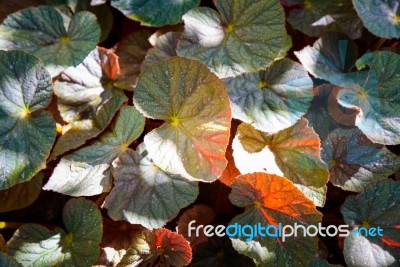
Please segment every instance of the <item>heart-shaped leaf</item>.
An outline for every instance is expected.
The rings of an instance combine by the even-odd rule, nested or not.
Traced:
[[[309,225],[316,225],[321,222],[322,215],[317,211],[315,206],[312,201],[305,197],[303,193],[293,185],[293,183],[283,177],[262,173],[240,175],[231,185],[232,191],[229,198],[234,205],[246,208],[244,213],[235,217],[230,224],[249,225],[251,226],[260,224],[264,227],[273,226],[278,228],[280,223],[283,225],[302,225],[306,227]],[[274,238],[269,237],[255,236],[251,243],[245,243],[246,237],[236,238],[232,238],[234,248],[240,253],[251,257],[256,253],[260,255],[258,264],[264,266],[303,266],[311,260],[315,255],[317,251],[318,238],[299,234],[296,236],[286,237],[284,241],[278,236]],[[260,249],[263,253],[257,253]]]
[[[113,83],[119,75],[118,57],[110,50],[98,47],[91,52],[81,64],[76,67],[71,67],[61,73],[60,78],[54,83],[54,92],[57,97],[57,103],[60,114],[64,121],[68,122],[68,125],[63,126],[63,134],[58,140],[52,152],[51,159],[79,146],[83,145],[87,139],[92,138],[99,134],[109,123],[119,108],[127,99],[121,91],[113,86]]]
[[[228,95],[224,84],[201,63],[183,58],[175,57],[155,64],[144,71],[139,80],[135,90],[134,101],[136,107],[147,117],[166,121],[162,126],[145,135],[144,142],[149,153],[155,164],[168,173],[180,175],[191,180],[199,180],[211,183],[219,177],[226,166],[225,151],[229,141],[229,131],[231,119],[231,114]]]
[[[109,216],[115,220],[125,220],[133,224],[140,224],[149,229],[160,228],[175,217],[181,209],[194,202],[198,194],[198,186],[196,182],[192,182],[178,175],[173,175],[165,172],[155,165],[149,157],[144,144],[138,146],[136,151],[130,149],[120,155],[113,163],[113,169],[112,173],[115,185],[106,199],[104,206],[108,211]]]
[[[307,111],[313,96],[313,84],[305,69],[299,64],[289,59],[283,59],[274,63],[267,69],[255,74],[246,74],[233,78],[225,79],[225,84],[227,85],[233,113],[233,117],[241,120],[260,130],[271,133],[275,133],[291,126],[303,116]]]
[[[131,19],[141,22],[142,25],[159,27],[170,24],[176,24],[181,22],[181,18],[186,12],[200,4],[200,0],[185,0],[181,1],[171,0],[148,0],[144,1],[140,0],[112,0],[111,5],[119,10],[126,16]]]
[[[303,4],[303,7],[292,9],[288,17],[288,21],[294,29],[296,29],[310,36],[320,36],[326,32],[340,32],[346,34],[351,39],[356,39],[361,37],[363,26],[361,21],[354,9],[351,0],[332,0],[328,1],[314,0],[301,0],[299,4]]]
[[[16,184],[28,181],[45,166],[45,161],[49,154],[56,137],[55,123],[50,113],[43,111],[48,105],[51,99],[51,77],[39,60],[32,56],[19,51],[0,51],[0,157],[0,191],[9,188]]]
[[[40,193],[42,188],[43,178],[43,173],[39,172],[35,177],[33,177],[30,181],[18,184],[8,189],[0,191],[0,203],[2,203],[0,207],[0,212],[7,212],[24,208],[30,206],[38,197]]]
[[[367,137],[376,143],[391,145],[400,144],[400,94],[398,93],[400,89],[400,77],[398,74],[400,71],[400,55],[387,51],[367,53],[356,62],[357,68],[361,69],[369,65],[369,70],[355,73],[343,74],[340,81],[336,84],[345,88],[338,93],[339,103],[345,107],[358,109],[359,113],[356,120],[356,124]]]
[[[327,80],[335,84],[335,78],[341,74],[349,72],[355,67],[355,63],[358,57],[358,46],[352,41],[347,40],[345,37],[339,34],[328,33],[325,34],[312,45],[314,46],[308,46],[299,51],[294,52],[297,57],[305,68],[313,75],[318,78]]]
[[[353,0],[354,6],[358,14],[363,22],[364,26],[375,35],[385,38],[400,38],[400,17],[399,13],[400,5],[399,1],[385,0]]]
[[[238,131],[233,143],[234,157],[236,165],[241,173],[264,172],[287,177],[290,180],[308,197],[314,201],[317,206],[324,206],[326,189],[325,184],[327,183],[329,174],[327,166],[322,161],[320,155],[321,149],[320,144],[320,140],[312,128],[308,127],[306,119],[302,118],[301,120],[291,127],[274,134],[270,134],[256,130],[251,126],[243,123],[239,126]]]
[[[278,0],[254,0],[250,2],[245,2],[238,0],[220,0],[216,2],[217,12],[212,9],[204,7],[193,9],[184,15],[185,30],[178,45],[177,51],[178,55],[189,58],[198,60],[206,65],[221,78],[236,76],[243,73],[250,72],[256,72],[267,67],[276,59],[289,50],[287,36],[285,26],[285,18],[283,9]]]
[[[100,29],[95,17],[92,13],[85,11],[76,13],[72,18],[67,30],[65,29],[62,18],[58,11],[52,7],[48,6],[40,6],[36,8],[31,7],[15,13],[7,17],[0,26],[0,49],[18,49],[31,54],[41,59],[52,76],[56,76],[64,69],[70,66],[76,66],[80,64],[90,52],[95,48],[100,36]]]
[[[365,186],[376,181],[386,179],[390,175],[400,168],[400,158],[395,155],[382,145],[374,144],[357,128],[347,130],[343,129],[338,129],[332,132],[323,143],[322,158],[329,168],[330,172],[330,180],[333,184],[341,187],[346,190],[358,192],[361,192]]]
[[[144,128],[144,118],[134,107],[128,106],[121,108],[120,113],[112,131],[105,133],[100,139],[89,146],[80,149],[62,158],[58,164],[48,182],[43,189],[57,192],[73,196],[84,196],[94,195],[111,190],[111,163],[122,153],[126,150],[131,143],[139,137]]]
[[[134,244],[131,247],[127,252],[117,267],[132,267],[140,265],[141,266],[147,266],[157,261],[160,266],[175,266],[179,267],[188,265],[192,258],[192,252],[188,241],[184,237],[177,233],[163,228],[152,231],[143,232],[142,242],[138,241]]]
[[[81,198],[69,200],[64,207],[63,214],[63,220],[65,225],[66,231],[59,228],[51,231],[42,226],[34,224],[26,224],[19,228],[8,242],[7,247],[7,251],[20,263],[24,266],[75,266],[90,267],[98,258],[100,249],[99,244],[101,240],[102,232],[102,219],[101,214],[95,203],[85,199]]]
[[[366,263],[372,266],[398,266],[398,260],[400,257],[400,196],[398,193],[400,190],[400,182],[389,181],[380,182],[369,186],[357,196],[349,196],[343,206],[341,211],[346,223],[354,228],[352,233],[345,239],[344,246],[344,256],[348,266],[362,266]],[[368,231],[370,227],[380,227],[381,231],[376,228],[373,235],[366,236],[364,231],[360,231],[361,226]],[[358,232],[363,233],[360,236]]]

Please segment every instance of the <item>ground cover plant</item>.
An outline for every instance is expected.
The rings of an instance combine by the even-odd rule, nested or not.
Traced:
[[[0,266],[352,266],[400,266],[400,40],[400,2],[396,0],[217,0],[211,1],[189,0],[28,0],[30,1],[0,1]],[[248,235],[255,224],[271,228],[286,225],[309,227],[348,226],[349,235],[329,234],[288,235]],[[242,235],[210,236],[210,226],[251,225]],[[196,233],[191,230],[200,225],[211,225]]]

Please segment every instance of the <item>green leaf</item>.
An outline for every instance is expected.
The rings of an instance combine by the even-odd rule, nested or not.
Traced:
[[[177,51],[178,55],[189,58],[198,60],[206,65],[221,78],[236,76],[243,73],[250,72],[256,72],[267,67],[283,53],[282,48],[289,49],[287,46],[287,36],[285,26],[285,18],[283,9],[278,0],[255,0],[251,1],[229,0],[220,0],[216,2],[216,7],[219,13],[210,8],[202,7],[193,9],[184,15],[185,30],[178,45]]]
[[[0,51],[0,157],[0,191],[9,188],[16,184],[28,181],[45,166],[45,161],[56,138],[55,123],[50,113],[43,111],[49,104],[51,97],[51,77],[39,60],[32,56],[19,51]]]
[[[314,88],[314,98],[308,111],[305,116],[308,120],[310,125],[319,136],[321,140],[325,140],[330,132],[337,128],[346,128],[353,127],[355,124],[357,110],[346,108],[338,104],[337,95],[343,88],[329,84],[324,84]]]
[[[294,225],[294,223],[307,227],[309,225],[316,225],[321,222],[322,215],[317,211],[313,202],[305,197],[301,191],[294,186],[292,182],[283,177],[262,173],[240,175],[231,185],[232,191],[228,197],[234,205],[245,208],[245,212],[235,217],[230,224],[249,225],[256,225],[259,223],[265,227],[272,225],[278,228],[278,223],[282,223],[282,225]],[[255,258],[258,266],[303,266],[313,258],[317,252],[318,246],[318,238],[300,234],[296,236],[286,237],[284,242],[280,236],[273,238],[269,237],[255,236],[253,242],[244,244],[246,237],[232,238],[234,247],[240,253],[251,257],[256,255],[260,255]],[[235,243],[235,239],[240,239],[236,242]]]
[[[159,61],[171,58],[172,57],[177,55],[175,51],[178,43],[178,41],[181,35],[181,33],[175,32],[169,32],[165,34],[158,37],[157,41],[154,47],[148,51],[146,56],[142,64],[142,68],[143,70],[148,68],[153,64]]]
[[[0,266],[5,267],[22,267],[22,265],[18,263],[15,259],[11,257],[6,254],[2,253],[0,253]]]
[[[259,131],[248,125],[243,123],[238,127],[237,138],[245,150],[251,153],[257,153],[265,149],[272,154],[272,161],[265,157],[263,165],[268,173],[275,170],[267,166],[273,166],[274,161],[285,177],[297,184],[300,184],[308,186],[321,187],[325,185],[328,179],[328,173],[327,166],[321,161],[320,154],[320,141],[317,135],[312,128],[308,127],[308,121],[303,118],[297,123],[291,127],[274,134],[270,134]],[[241,162],[245,162],[249,165],[249,161],[242,158],[236,152],[240,148],[235,141],[234,150],[235,161],[240,171],[243,173],[239,164]]]
[[[73,15],[74,14],[80,11],[88,11],[96,15],[97,20],[101,29],[101,34],[99,42],[104,41],[107,37],[111,30],[113,25],[113,17],[111,9],[108,5],[104,4],[96,5],[91,5],[91,0],[48,0],[49,4],[53,5],[61,14],[63,16],[64,24],[67,27],[69,24]]]
[[[330,173],[330,180],[334,185],[339,186],[346,190],[360,192],[369,184],[379,180],[383,180],[400,168],[400,158],[388,150],[385,146],[372,143],[358,128],[348,129],[338,129],[332,132],[323,143],[322,158],[328,166]]]
[[[196,182],[191,182],[178,175],[166,173],[153,163],[149,157],[144,144],[138,146],[136,151],[129,149],[118,157],[113,163],[113,167],[112,174],[114,178],[114,187],[106,199],[104,205],[107,209],[110,217],[115,220],[125,220],[133,224],[140,224],[149,229],[159,228],[165,225],[169,221],[176,217],[179,211],[183,208],[194,202],[198,194],[198,186]]]
[[[356,230],[362,227],[368,228],[371,227],[381,227],[383,236],[378,235],[379,232],[375,232],[376,236],[365,236],[365,230],[362,235],[352,233],[345,239],[344,246],[344,255],[347,265],[351,267],[356,266],[362,266],[366,263],[371,266],[399,266],[400,250],[399,251],[400,242],[400,209],[400,196],[398,193],[400,190],[400,183],[389,180],[374,184],[369,186],[360,194],[356,196],[349,196],[346,200],[341,211],[343,215],[345,222]]]
[[[87,139],[94,137],[100,133],[109,123],[119,108],[127,99],[122,92],[113,86],[113,83],[119,74],[118,57],[110,50],[104,48],[98,47],[90,53],[82,63],[76,67],[71,67],[61,73],[60,78],[54,83],[54,92],[57,97],[57,103],[60,114],[64,121],[70,124],[63,126],[63,134],[58,140],[50,158],[52,159],[59,155],[84,144]]]
[[[180,175],[191,180],[199,180],[207,182],[211,182],[217,179],[228,164],[225,158],[225,152],[229,141],[231,114],[228,95],[224,84],[202,64],[195,61],[177,57],[173,58],[154,64],[141,75],[135,90],[134,101],[136,107],[147,117],[154,119],[164,120],[165,122],[162,126],[153,130],[145,136],[144,142],[149,153],[155,164],[163,170],[172,174]]]
[[[34,177],[30,181],[18,184],[8,189],[0,191],[0,203],[3,203],[0,207],[0,212],[7,212],[25,208],[31,205],[38,197],[41,191],[44,176],[43,173],[39,173]]]
[[[112,0],[111,5],[121,11],[124,15],[133,20],[141,22],[141,25],[158,27],[170,24],[176,24],[181,22],[181,16],[191,9],[194,8],[200,4],[200,0],[181,0],[179,1],[173,0]]]
[[[112,130],[104,134],[99,140],[88,146],[82,148],[62,158],[58,164],[48,182],[43,189],[57,192],[73,196],[85,196],[94,195],[111,190],[111,163],[128,148],[129,145],[140,136],[144,128],[144,118],[134,107],[128,106],[121,108],[119,116]]]
[[[40,6],[36,8],[32,7],[22,10],[11,15],[4,20],[0,27],[0,49],[10,50],[14,49],[18,49],[31,54],[37,57],[43,61],[46,67],[53,77],[58,75],[64,69],[70,66],[76,66],[82,62],[89,53],[95,48],[100,36],[100,29],[95,17],[92,13],[84,11],[76,13],[72,18],[67,31],[65,28],[61,15],[53,8],[49,6]]]
[[[339,32],[347,35],[351,39],[361,38],[363,27],[362,23],[354,9],[351,0],[333,0],[329,1],[313,0],[302,0],[303,7],[292,9],[288,17],[288,21],[294,29],[296,29],[310,36],[316,37],[320,36],[326,32]]]
[[[246,74],[233,78],[229,78],[224,81],[227,86],[233,113],[233,117],[251,125],[256,129],[271,133],[275,133],[293,125],[306,113],[313,97],[313,83],[306,70],[299,64],[289,59],[283,59],[274,63],[267,69],[254,74]]]
[[[354,6],[364,25],[367,29],[375,35],[385,38],[400,38],[400,15],[399,2],[396,0],[353,0]]]
[[[367,53],[356,62],[357,68],[361,69],[368,65],[370,70],[355,73],[343,74],[341,80],[337,85],[344,87],[344,90],[340,91],[338,95],[339,103],[345,107],[358,109],[359,113],[356,120],[356,126],[370,139],[374,142],[389,145],[400,144],[400,94],[398,93],[400,89],[400,77],[398,74],[400,71],[400,55],[387,51]]]
[[[8,252],[20,263],[24,266],[88,266],[92,266],[99,256],[100,244],[102,233],[102,220],[101,213],[94,202],[80,198],[69,200],[64,207],[63,214],[63,220],[65,225],[66,231],[59,228],[51,231],[42,226],[34,224],[25,224],[16,231],[8,243],[7,248]]]
[[[309,72],[316,77],[322,79],[335,83],[335,78],[341,74],[349,72],[355,67],[355,63],[358,57],[358,48],[354,41],[347,40],[343,35],[331,33],[325,34],[314,43],[312,47],[308,46],[299,51],[294,52],[301,63],[307,70]]]
[[[133,91],[136,86],[137,80],[140,73],[141,65],[145,58],[147,51],[152,47],[148,40],[152,32],[146,30],[134,32],[123,39],[117,46],[116,53],[119,58],[120,70],[120,74],[114,84],[116,87],[127,90]]]
[[[179,267],[188,265],[192,258],[192,253],[189,242],[184,237],[177,233],[163,228],[152,231],[143,232],[142,240],[135,243],[130,248],[117,266],[118,267],[150,266],[156,262],[161,266],[175,266]]]

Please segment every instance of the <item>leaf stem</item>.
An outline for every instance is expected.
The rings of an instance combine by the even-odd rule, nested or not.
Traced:
[[[387,39],[383,38],[380,38],[377,42],[371,49],[372,51],[376,51],[380,49],[381,46],[385,43]]]

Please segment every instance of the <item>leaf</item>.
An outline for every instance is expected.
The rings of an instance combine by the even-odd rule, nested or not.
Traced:
[[[144,118],[134,107],[128,106],[121,108],[120,113],[112,131],[105,133],[99,140],[88,146],[82,148],[62,158],[58,164],[48,182],[43,189],[53,191],[72,196],[86,196],[95,195],[111,190],[111,163],[128,148],[129,145],[140,136],[144,128]]]
[[[387,180],[369,186],[357,196],[349,196],[346,200],[341,211],[343,215],[345,222],[356,230],[362,227],[370,228],[371,227],[380,227],[384,233],[382,238],[375,232],[376,236],[368,236],[351,233],[345,240],[344,245],[344,254],[345,260],[348,266],[360,266],[366,263],[372,266],[397,266],[400,255],[399,251],[400,241],[400,217],[397,215],[400,214],[400,196],[398,193],[400,189],[400,183],[389,180]]]
[[[316,77],[322,79],[335,83],[335,78],[341,74],[349,72],[355,67],[355,63],[358,57],[358,48],[354,41],[349,41],[342,34],[327,33],[317,40],[312,46],[308,46],[299,51],[294,52],[301,63],[307,70],[309,72]]]
[[[359,112],[356,119],[356,125],[372,142],[389,145],[400,144],[400,94],[397,93],[400,89],[400,77],[398,74],[400,71],[400,55],[387,51],[367,53],[356,62],[357,68],[361,69],[369,65],[369,70],[355,73],[343,74],[341,81],[337,85],[344,87],[344,90],[340,91],[338,95],[339,103],[345,107],[350,108],[356,108]]]
[[[196,8],[191,10],[183,16],[185,26],[185,30],[178,45],[177,52],[178,55],[192,59],[196,59],[206,65],[221,78],[232,77],[243,73],[252,72],[256,72],[266,68],[283,53],[282,48],[288,51],[284,12],[278,0],[257,0],[249,1],[227,0],[221,0],[216,2],[216,7],[219,13],[209,8],[203,7]]]
[[[64,21],[64,25],[68,25],[73,15],[74,14],[80,11],[88,11],[96,15],[97,20],[101,29],[101,34],[99,42],[103,42],[107,37],[110,32],[113,25],[113,17],[111,9],[108,5],[104,4],[92,5],[90,0],[57,0],[51,1],[51,0],[47,2],[49,2],[59,11],[60,11],[63,17]]]
[[[308,111],[305,117],[309,122],[309,126],[313,127],[321,140],[325,140],[329,133],[338,128],[344,128],[346,129],[355,125],[357,110],[345,108],[339,105],[337,98],[338,94],[343,88],[329,84],[324,84],[314,88],[314,98]]]
[[[146,266],[157,261],[160,266],[177,266],[175,267],[185,266],[189,264],[192,258],[192,254],[190,246],[187,240],[179,234],[163,228],[162,228],[146,232],[143,237],[143,242],[135,244],[129,249],[117,267],[131,267],[140,265],[141,266]]]
[[[397,1],[379,0],[375,1],[367,0],[353,0],[354,7],[361,19],[365,27],[371,32],[375,35],[385,38],[400,38],[400,23],[399,6],[399,2]]]
[[[233,117],[249,124],[259,130],[267,132],[274,133],[294,125],[307,111],[313,96],[313,84],[305,69],[299,64],[289,59],[283,59],[274,63],[267,69],[254,74],[246,74],[225,80],[231,102]]]
[[[15,259],[11,257],[6,254],[2,253],[0,253],[0,266],[5,267],[21,267],[22,265],[18,263]]]
[[[263,226],[273,225],[278,228],[278,223],[285,225],[294,225],[294,223],[307,227],[309,225],[315,225],[321,222],[322,215],[317,211],[313,202],[305,197],[301,191],[294,186],[292,182],[281,176],[262,173],[253,173],[239,176],[231,185],[232,191],[229,198],[234,205],[245,208],[245,212],[235,217],[230,224],[249,225],[256,225],[259,223]],[[309,236],[305,237],[301,234],[296,237],[287,237],[283,243],[280,237],[273,238],[257,236],[253,239],[253,243],[244,246],[245,237],[240,238],[242,246],[238,246],[233,243],[236,250],[240,253],[249,256],[256,252],[255,248],[262,249],[262,253],[263,257],[260,263],[264,266],[303,266],[311,260],[315,255],[318,248],[317,244],[318,238]],[[301,249],[301,253],[297,252]]]
[[[190,267],[205,267],[203,266],[212,267],[240,267],[244,266],[248,267],[255,266],[251,259],[245,256],[240,254],[232,248],[229,238],[225,237],[220,237],[214,236],[209,239],[209,242],[200,244],[193,257],[193,259],[189,266]]]
[[[218,180],[222,183],[228,186],[236,179],[236,177],[240,175],[240,173],[234,162],[233,151],[232,145],[233,139],[237,130],[237,125],[233,125],[235,124],[233,122],[232,125],[230,133],[230,138],[228,146],[226,151],[225,156],[228,162],[226,167],[225,169]]]
[[[3,203],[0,207],[0,213],[12,211],[22,209],[27,207],[31,205],[38,197],[41,191],[44,176],[43,173],[39,173],[34,177],[30,181],[18,184],[6,190],[0,191],[0,203]]]
[[[241,124],[238,129],[238,138],[246,151],[252,153],[256,153],[266,149],[273,154],[272,158],[283,174],[286,177],[295,183],[308,186],[321,187],[325,185],[328,179],[328,173],[327,166],[321,161],[320,154],[320,140],[312,128],[308,127],[308,121],[303,118],[297,123],[291,127],[274,134],[268,134],[257,130],[246,124]],[[235,157],[235,146],[234,148],[234,155],[236,163],[249,161]],[[270,171],[267,164],[271,164],[266,158],[264,165],[268,173]]]
[[[362,23],[354,9],[351,0],[334,0],[330,1],[310,0],[301,1],[304,7],[293,9],[288,16],[288,21],[292,27],[310,36],[316,37],[320,36],[326,32],[339,32],[347,35],[351,39],[361,38],[363,27]]]
[[[127,99],[123,93],[112,85],[114,81],[118,76],[119,72],[118,58],[111,50],[98,47],[91,52],[81,64],[76,67],[69,68],[63,72],[55,83],[54,88],[54,92],[57,97],[57,102],[61,117],[70,124],[63,127],[63,134],[57,142],[52,154],[50,158],[52,159],[70,150],[78,147],[84,144],[87,139],[97,136],[109,123],[119,108]]]
[[[56,138],[55,123],[50,113],[43,111],[48,105],[51,99],[51,77],[39,60],[32,56],[19,51],[0,51],[0,157],[0,190],[7,189],[19,183],[28,181],[36,174],[45,167],[45,161]]]
[[[148,26],[158,27],[170,24],[176,24],[181,22],[181,16],[191,9],[194,8],[200,4],[200,0],[185,0],[181,1],[169,0],[150,0],[146,1],[138,0],[112,0],[111,5],[116,8],[120,11],[126,16],[131,19],[141,22],[141,25]]]
[[[144,139],[149,155],[157,166],[166,172],[182,176],[190,180],[200,180],[206,182],[211,182],[217,179],[225,168],[227,163],[224,155],[229,141],[229,131],[231,119],[231,114],[228,95],[224,84],[202,64],[195,61],[176,57],[155,64],[144,71],[139,80],[135,90],[134,101],[136,107],[147,117],[166,121],[163,125],[147,134]]]
[[[386,179],[390,175],[400,168],[400,158],[388,150],[385,146],[372,143],[358,128],[348,129],[338,129],[334,131],[328,136],[323,145],[322,158],[329,168],[330,174],[330,181],[335,185],[349,191],[360,192],[369,184],[377,181]]]
[[[115,86],[122,89],[133,91],[136,86],[137,80],[140,73],[141,65],[146,56],[147,50],[151,48],[151,46],[147,39],[151,36],[151,31],[136,31],[124,38],[117,46],[116,53],[119,58],[120,70],[120,74],[117,79],[114,83]]]
[[[101,250],[101,254],[96,266],[116,266],[120,262],[122,258],[126,253],[130,246],[135,243],[140,241],[141,236],[145,228],[137,225],[132,225],[126,222],[122,221],[115,222],[110,219],[104,219],[103,221],[104,233],[100,244]]]
[[[65,29],[61,15],[53,8],[49,6],[40,6],[36,8],[32,7],[22,10],[11,15],[4,20],[0,27],[0,49],[10,50],[14,49],[18,49],[31,54],[41,59],[52,76],[56,76],[64,69],[70,66],[76,66],[82,62],[91,50],[95,48],[100,36],[100,29],[93,14],[85,11],[76,13],[72,18],[68,30]]]
[[[108,211],[108,215],[115,220],[125,220],[133,224],[140,224],[149,229],[159,228],[165,225],[169,221],[176,217],[180,210],[195,201],[198,194],[198,187],[197,183],[189,181],[178,175],[173,175],[163,171],[153,163],[143,143],[137,147],[136,151],[130,149],[120,155],[113,163],[113,167],[112,174],[114,178],[114,187],[105,200],[104,206]]]
[[[177,232],[188,240],[193,250],[197,247],[202,243],[206,242],[210,239],[203,233],[205,232],[200,232],[200,236],[195,236],[193,235],[189,236],[188,231],[188,225],[192,220],[197,221],[191,225],[196,228],[199,225],[204,225],[211,224],[215,218],[215,214],[212,208],[202,204],[199,205],[196,205],[185,211],[183,213],[180,217],[177,223]]]
[[[102,219],[101,214],[94,202],[80,198],[69,200],[64,207],[63,214],[63,220],[65,225],[66,231],[59,228],[51,231],[42,226],[34,224],[26,224],[19,228],[8,242],[7,249],[8,253],[24,266],[90,266],[96,261],[99,255],[99,244],[101,240],[102,232]]]
[[[142,70],[149,68],[153,64],[159,61],[167,59],[177,55],[175,51],[180,37],[182,33],[174,32],[169,32],[165,34],[158,37],[157,41],[154,47],[148,50],[147,54],[142,64]]]

